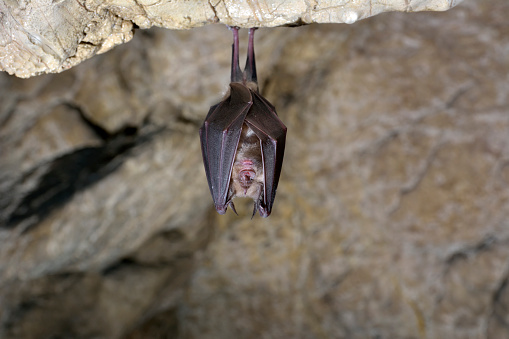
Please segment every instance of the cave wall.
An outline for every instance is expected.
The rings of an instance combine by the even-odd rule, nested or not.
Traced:
[[[468,1],[445,13],[384,14],[350,25],[334,24],[262,29],[256,32],[256,49],[261,92],[274,104],[288,129],[285,160],[272,216],[249,218],[253,202],[237,200],[238,217],[230,211],[222,217],[214,211],[201,160],[197,131],[210,105],[218,103],[229,82],[231,33],[221,24],[179,32],[160,29],[137,30],[132,41],[64,72],[23,79],[0,73],[0,338],[508,338],[509,205],[509,25],[504,14],[509,10],[506,0]],[[241,30],[241,51],[245,52],[247,31]]]

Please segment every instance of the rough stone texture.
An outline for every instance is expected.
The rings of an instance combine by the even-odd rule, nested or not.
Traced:
[[[300,25],[312,23],[350,23],[385,12],[396,11],[416,12],[421,11],[443,11],[451,8],[463,0],[340,0],[318,1],[296,0],[252,0],[244,1],[222,0],[187,0],[165,1],[129,0],[40,0],[26,1],[0,0],[0,70],[25,78],[43,73],[59,72],[68,69],[93,56],[109,50],[115,46],[129,41],[133,37],[134,27],[147,28],[154,26],[176,29],[187,29],[213,23],[223,23],[231,26],[250,27],[272,27],[284,25]]]
[[[295,28],[260,29],[257,34],[258,73],[263,94],[276,106],[289,131],[285,161],[273,213],[268,219],[249,219],[252,201],[236,201],[240,217],[230,213],[220,216],[215,213],[202,166],[197,130],[210,105],[219,101],[228,84],[231,34],[221,25],[178,32],[157,29],[142,31],[130,42],[66,72],[24,80],[0,74],[0,338],[354,338],[509,338],[509,84],[506,77],[509,66],[509,5],[506,0],[467,1],[448,13],[388,14],[350,25],[313,25]],[[246,30],[242,30],[241,48],[246,48]]]

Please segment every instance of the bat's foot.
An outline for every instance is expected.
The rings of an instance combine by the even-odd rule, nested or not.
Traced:
[[[249,34],[248,53],[245,67],[244,72],[244,77],[245,83],[252,82],[256,84],[256,91],[258,91],[257,81],[257,77],[255,61],[254,44],[254,33],[257,28],[249,28]]]
[[[231,82],[237,82],[242,80],[243,75],[239,65],[239,35],[238,33],[239,27],[233,26],[226,26],[233,32],[232,57],[231,80]]]

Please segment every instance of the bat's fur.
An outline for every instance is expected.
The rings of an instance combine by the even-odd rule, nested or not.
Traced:
[[[242,130],[232,170],[228,200],[238,197],[250,197],[256,202],[260,202],[265,180],[263,170],[262,153],[260,144],[260,140],[251,128],[244,124]]]

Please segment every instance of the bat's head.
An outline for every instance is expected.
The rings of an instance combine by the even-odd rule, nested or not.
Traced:
[[[232,197],[249,197],[256,201],[258,200],[263,190],[264,181],[263,168],[260,163],[259,165],[256,160],[257,159],[249,158],[236,161],[232,170],[232,174],[230,184],[230,188]]]
[[[230,206],[233,206],[230,200],[236,197],[243,197],[252,198],[255,202],[255,211],[259,210],[261,216],[265,217],[269,215],[263,201],[263,196],[265,179],[262,158],[262,153],[260,145],[260,140],[250,127],[244,124],[234,161],[231,174],[229,192],[229,197],[228,201]],[[222,210],[217,212],[221,214]]]

